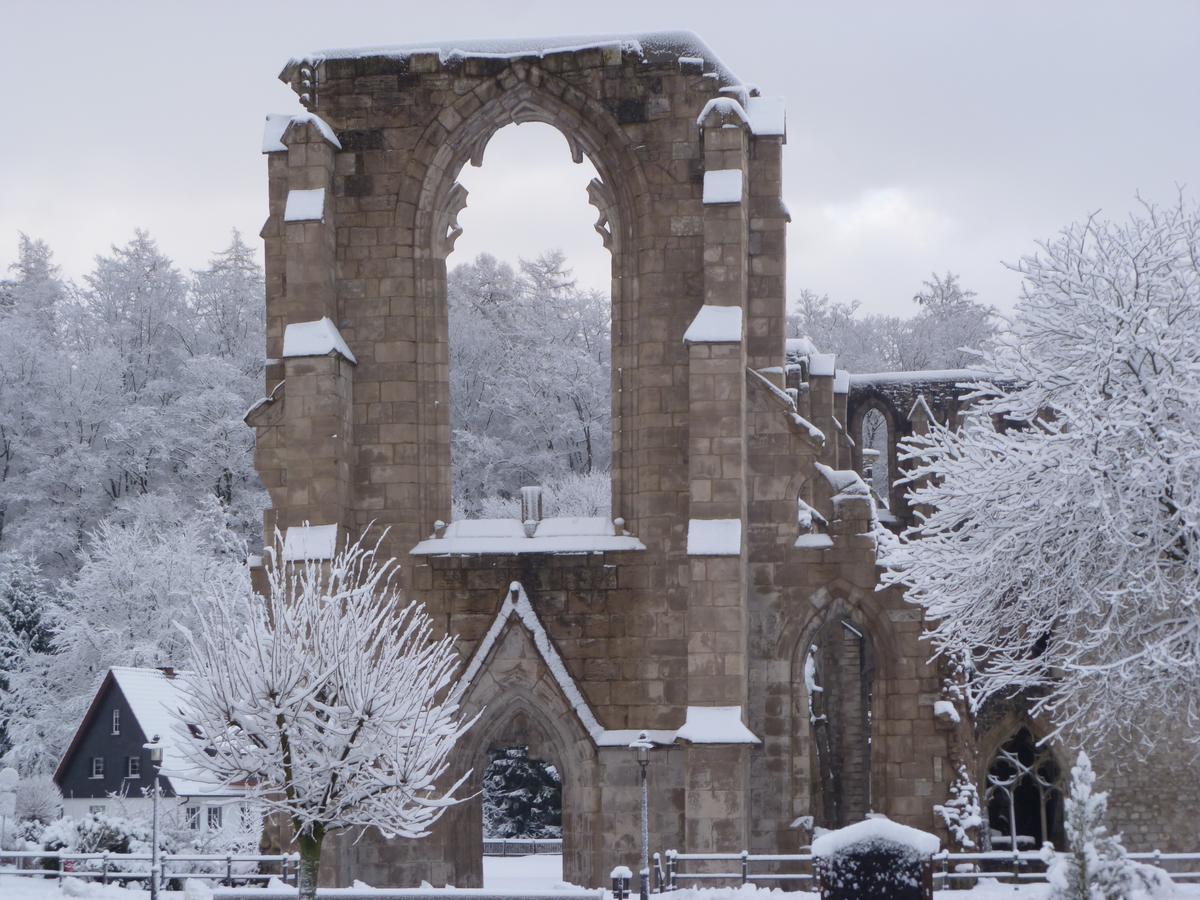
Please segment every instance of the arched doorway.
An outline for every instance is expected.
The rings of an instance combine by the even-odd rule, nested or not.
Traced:
[[[807,699],[811,755],[812,793],[815,824],[828,828],[838,828],[861,820],[872,807],[872,728],[875,670],[874,648],[864,629],[844,611],[835,611],[815,634],[805,650],[803,669],[804,687]]]
[[[1011,849],[1015,840],[1018,849],[1036,849],[1047,841],[1060,848],[1063,843],[1063,771],[1048,746],[1038,744],[1029,728],[1023,727],[999,748],[988,767],[985,791],[987,803],[990,846],[996,849]]]

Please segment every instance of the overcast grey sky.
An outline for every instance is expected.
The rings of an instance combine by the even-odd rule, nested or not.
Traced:
[[[0,266],[12,261],[20,229],[50,242],[67,274],[79,278],[95,256],[144,226],[182,266],[197,267],[239,227],[254,242],[266,214],[265,162],[259,156],[262,116],[300,108],[276,75],[290,55],[326,47],[477,37],[622,32],[685,28],[697,31],[740,78],[788,101],[785,196],[793,215],[789,244],[788,297],[805,287],[862,302],[867,310],[909,313],[911,296],[931,270],[953,269],[988,302],[1011,307],[1018,282],[1001,267],[1068,222],[1096,209],[1121,217],[1132,207],[1135,193],[1170,202],[1179,183],[1200,190],[1200,1],[1056,2],[753,3],[604,0],[597,2],[308,2],[0,2],[0,81],[6,88],[0,127]],[[483,250],[511,259],[561,245],[586,283],[605,284],[606,261],[583,190],[591,175],[570,163],[565,143],[546,126],[504,129],[489,148],[484,168],[464,173],[471,197],[454,263]]]

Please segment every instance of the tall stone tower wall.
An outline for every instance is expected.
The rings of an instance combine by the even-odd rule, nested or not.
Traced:
[[[330,52],[292,61],[282,73],[310,113],[270,119],[267,140],[271,214],[266,226],[268,345],[267,397],[248,417],[258,432],[258,466],[272,499],[264,526],[285,532],[291,554],[316,558],[372,522],[391,527],[384,549],[401,560],[404,583],[459,640],[468,680],[467,706],[484,712],[455,761],[480,777],[490,748],[520,743],[557,765],[564,778],[565,878],[578,883],[603,884],[612,865],[636,863],[639,798],[630,741],[644,728],[656,743],[651,772],[651,845],[699,851],[798,851],[812,828],[880,810],[919,827],[934,828],[932,805],[946,796],[950,735],[932,714],[940,680],[919,643],[920,616],[890,592],[875,592],[876,521],[867,488],[850,469],[846,379],[831,357],[814,357],[802,381],[784,375],[785,209],[781,200],[783,105],[740,83],[693,34],[663,34],[592,42]],[[464,164],[482,162],[489,137],[508,123],[545,121],[562,131],[577,160],[587,154],[601,176],[589,188],[602,238],[613,255],[613,523],[543,522],[527,537],[520,523],[451,523],[446,265],[468,197],[456,178]],[[455,809],[425,842],[335,841],[325,871],[332,882],[478,884],[480,820],[477,801]],[[812,678],[824,678],[844,701],[814,716]]]

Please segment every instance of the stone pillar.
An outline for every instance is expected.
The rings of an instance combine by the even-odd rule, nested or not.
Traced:
[[[695,708],[736,707],[742,717],[747,707],[746,496],[746,321],[749,233],[746,201],[750,134],[734,100],[713,102],[702,119],[704,168],[703,224],[704,240],[704,304],[685,335],[689,356],[688,469],[689,473],[688,697],[689,721]],[[687,750],[685,780],[685,846],[696,852],[745,847],[748,840],[749,758],[746,746],[694,742]]]

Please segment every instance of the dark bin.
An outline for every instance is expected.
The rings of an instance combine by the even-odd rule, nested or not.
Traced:
[[[821,836],[813,842],[814,868],[822,900],[933,900],[932,856],[940,849],[937,836],[901,825],[878,815],[859,823]]]

